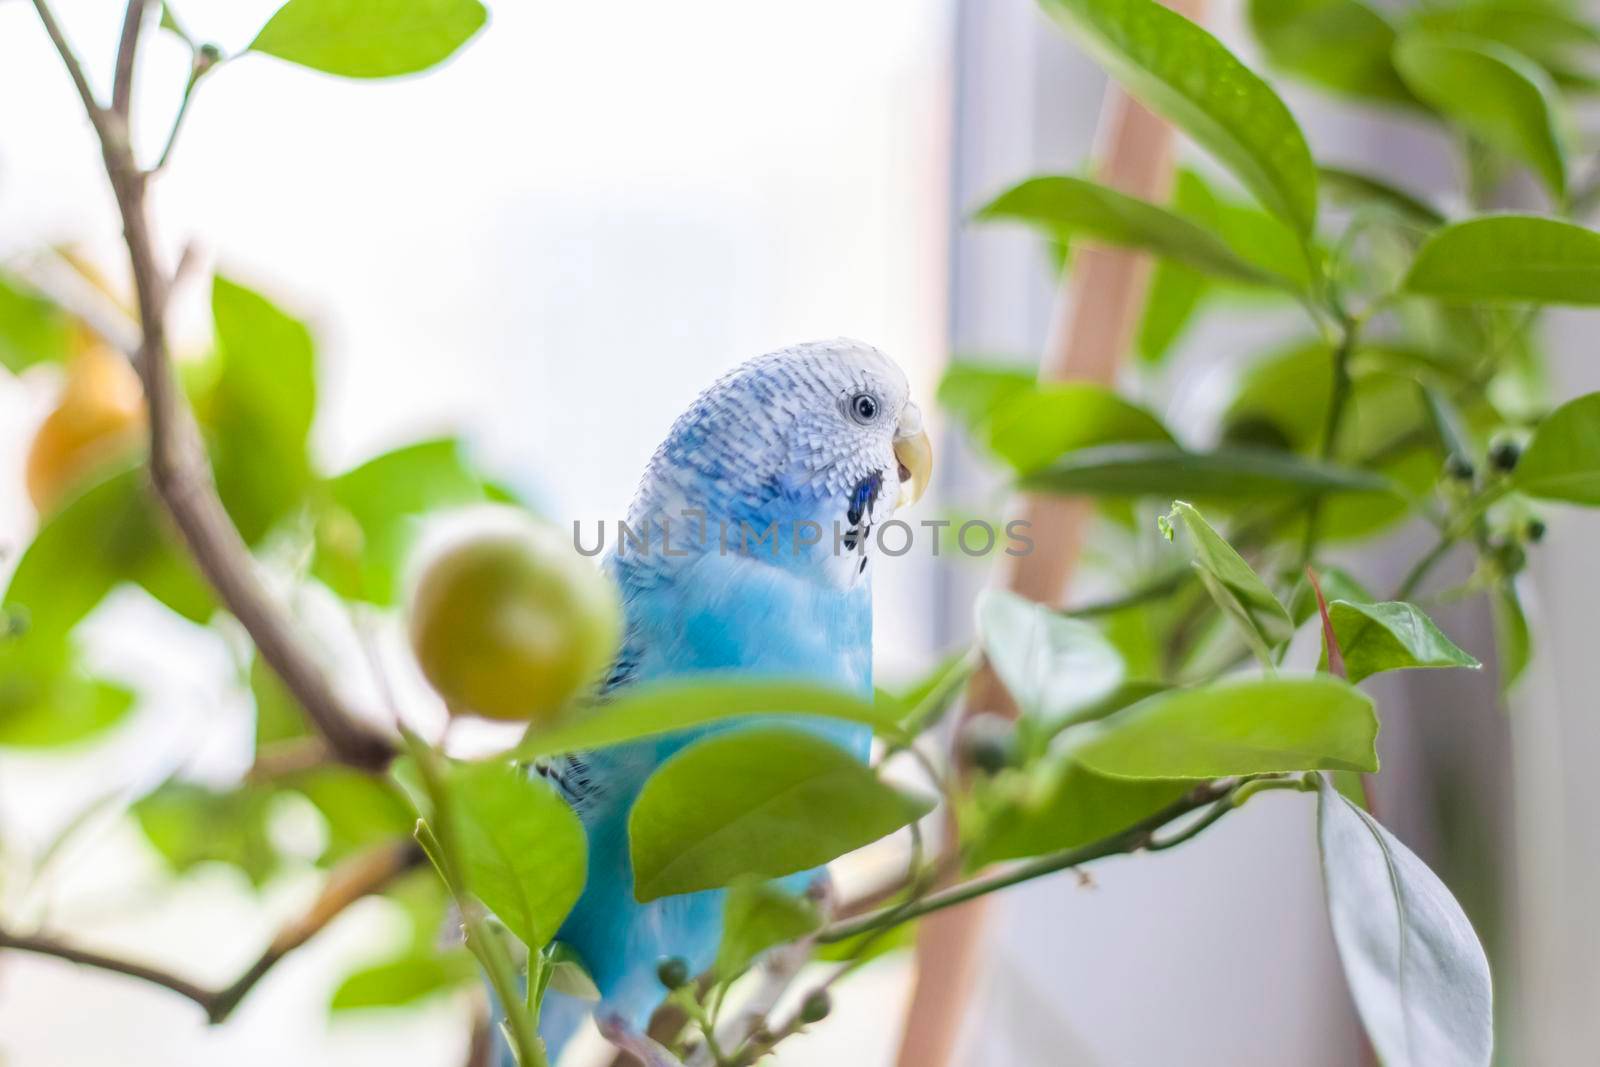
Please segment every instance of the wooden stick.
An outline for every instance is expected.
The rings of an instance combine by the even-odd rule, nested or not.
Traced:
[[[1122,249],[1074,249],[1074,264],[1058,296],[1055,321],[1038,372],[1042,381],[1079,380],[1114,385],[1120,361],[1132,342],[1149,274],[1148,258]],[[986,897],[923,919],[916,942],[916,983],[897,1060],[898,1067],[944,1067],[951,1062],[982,957]],[[1099,127],[1099,180],[1125,193],[1156,202],[1165,202],[1172,178],[1175,148],[1172,128],[1113,85],[1108,86]],[[1036,548],[1028,555],[1008,558],[1010,566],[998,576],[1006,587],[1038,602],[1062,603],[1086,538],[1095,505],[1088,498],[1029,497],[1025,509]],[[992,671],[985,666],[976,673],[968,690],[968,711],[994,711],[1014,716],[1016,708]],[[1201,0],[1181,0],[1168,4],[1197,19]]]

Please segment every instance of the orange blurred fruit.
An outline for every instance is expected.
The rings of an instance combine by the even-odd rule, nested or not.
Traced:
[[[469,713],[500,720],[547,722],[559,715],[573,697],[595,682],[615,658],[621,635],[621,614],[612,583],[588,562],[551,526],[529,523],[524,528],[478,532],[451,545],[432,558],[420,574],[410,601],[408,623],[411,645],[423,673],[454,713]]]
[[[143,439],[146,425],[145,401],[140,380],[125,358],[99,341],[85,334],[68,364],[66,384],[55,409],[43,420],[32,441],[26,461],[26,488],[39,512],[48,514],[97,471],[135,451]]]

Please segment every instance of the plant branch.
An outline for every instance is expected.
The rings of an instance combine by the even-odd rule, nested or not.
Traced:
[[[126,134],[126,124],[98,107],[45,0],[34,0],[35,8],[73,76],[100,139],[105,166],[121,216],[136,289],[141,334],[135,362],[143,383],[149,414],[150,449],[149,466],[152,483],[203,574],[328,743],[335,758],[358,769],[377,771],[387,766],[397,752],[393,741],[350,711],[258,577],[251,554],[220,502],[193,415],[173,375],[165,325],[170,282],[159,266],[146,207],[147,175],[137,167]],[[143,18],[130,18],[122,51],[130,57],[129,72]],[[133,0],[130,9],[143,10],[143,0]]]
[[[130,114],[135,60],[148,0],[130,0],[122,27],[116,59],[113,83],[111,110],[126,122]]]
[[[402,874],[420,864],[423,855],[410,840],[383,845],[356,856],[331,872],[321,894],[307,911],[283,926],[266,949],[235,981],[219,989],[209,989],[156,967],[75,947],[51,936],[14,934],[0,928],[0,947],[42,955],[138,979],[167,989],[198,1004],[212,1024],[222,1023],[244,998],[281,959],[310,940],[355,901],[384,889]]]
[[[879,928],[896,925],[1028,881],[1113,855],[1131,853],[1150,846],[1152,833],[1184,815],[1213,803],[1227,795],[1231,787],[1227,782],[1212,782],[1199,785],[1187,795],[1153,815],[1114,835],[1080,847],[1051,854],[952,887],[906,904],[883,908],[849,920],[832,924],[819,933],[817,941],[824,944],[842,941]]]
[[[42,24],[56,49],[73,82],[92,123],[103,139],[104,111],[97,101],[85,75],[82,65],[60,27],[48,5],[47,0],[33,0],[33,4]]]

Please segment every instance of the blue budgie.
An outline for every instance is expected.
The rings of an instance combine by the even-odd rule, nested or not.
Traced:
[[[871,694],[871,567],[874,528],[926,487],[930,462],[928,441],[902,371],[873,347],[843,339],[799,345],[750,360],[715,383],[678,419],[651,460],[629,512],[628,526],[640,538],[616,542],[605,565],[622,592],[627,634],[606,690],[674,676],[727,671],[819,682]],[[562,758],[539,769],[563,791],[583,820],[589,841],[589,874],[583,896],[557,936],[584,960],[602,996],[598,1005],[551,992],[540,1024],[552,1061],[591,1010],[604,1035],[653,1066],[675,1062],[643,1035],[649,1019],[666,994],[656,972],[662,959],[679,958],[696,974],[711,966],[720,938],[724,892],[704,891],[639,904],[634,898],[627,832],[628,813],[645,779],[669,756],[705,733],[703,729]],[[807,725],[865,760],[871,739],[865,726],[819,719]]]

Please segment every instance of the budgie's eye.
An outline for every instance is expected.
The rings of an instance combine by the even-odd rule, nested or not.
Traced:
[[[864,425],[869,424],[877,418],[881,409],[881,405],[877,397],[869,393],[859,393],[850,398],[847,406],[852,418],[857,422]]]

